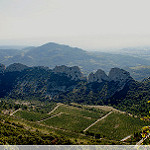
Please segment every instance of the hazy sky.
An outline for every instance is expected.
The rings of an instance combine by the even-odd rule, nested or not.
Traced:
[[[73,46],[77,46],[82,48],[95,49],[106,47],[122,47],[144,45],[150,45],[150,5],[150,0],[0,0],[0,45],[4,45],[8,44],[13,45],[38,45],[46,43],[51,41],[66,44]]]

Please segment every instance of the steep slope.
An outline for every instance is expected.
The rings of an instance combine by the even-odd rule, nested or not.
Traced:
[[[7,96],[15,98],[19,98],[36,97],[43,99],[46,98],[50,99],[56,95],[62,92],[67,92],[65,91],[71,90],[82,80],[84,79],[83,76],[78,67],[72,67],[70,68],[66,67],[66,70],[71,70],[69,74],[69,72],[62,71],[57,72],[57,67],[52,70],[47,67],[28,67],[24,65],[15,63],[9,66],[5,69],[3,74],[2,72],[0,75],[0,96],[2,97]]]
[[[82,103],[95,104],[110,104],[110,103],[109,99],[115,95],[117,93],[123,91],[121,90],[125,90],[125,93],[128,92],[130,84],[134,83],[135,82],[128,72],[122,69],[116,68],[112,68],[108,76],[101,70],[99,70],[95,73],[91,73],[88,78],[88,82],[83,84],[79,87],[68,93],[59,95],[59,100],[62,101],[66,101]],[[121,96],[123,97],[126,96],[125,94]]]
[[[80,87],[73,89],[73,91],[68,92],[64,94],[60,94],[58,98],[59,101],[64,102],[73,102],[91,104],[107,105],[111,105],[121,110],[129,112],[136,115],[142,116],[146,116],[149,114],[150,106],[148,103],[150,95],[150,78],[145,79],[143,82],[138,82],[133,79],[128,72],[122,69],[116,68],[112,68],[108,76],[102,71],[100,70],[98,75],[97,72],[89,76],[93,76],[88,82],[81,85]],[[103,80],[104,76],[106,80]]]
[[[99,69],[94,73],[90,73],[88,77],[88,81],[89,83],[92,82],[100,82],[98,83],[105,81],[110,81],[110,78],[106,75],[104,71],[100,69]]]
[[[51,99],[55,97],[56,99],[61,93],[64,97],[66,95],[63,93],[72,93],[72,97],[77,96],[77,101],[81,97],[89,97],[92,101],[92,103],[98,102],[100,100],[106,100],[111,97],[117,92],[121,91],[125,86],[128,82],[135,81],[130,77],[129,73],[124,70],[117,68],[112,68],[108,76],[105,73],[105,72],[99,69],[98,71],[89,75],[88,79],[85,78],[77,66],[72,67],[68,67],[63,65],[61,66],[57,66],[52,70],[47,67],[29,67],[25,65],[17,63],[14,63],[6,68],[0,75],[0,89],[1,97],[8,96],[16,98],[24,98],[32,96]],[[95,101],[91,99],[92,94],[98,96]],[[88,100],[84,99],[85,103]],[[74,99],[71,98],[69,101]]]
[[[150,95],[150,79],[148,78],[142,82],[138,82],[133,79],[128,72],[122,69],[116,68],[112,68],[107,76],[103,70],[99,70],[94,73],[89,74],[87,78],[83,76],[80,70],[77,66],[72,67],[68,67],[63,65],[61,66],[57,66],[53,69],[49,69],[48,67],[41,67],[43,66],[35,67],[28,67],[22,64],[16,63],[11,65],[6,68],[5,66],[1,64],[0,83],[0,96],[1,98],[5,97],[9,97],[17,99],[25,99],[30,98],[28,99],[34,98],[40,100],[47,100],[61,102],[66,102],[68,103],[73,102],[91,104],[112,105],[117,108],[123,110],[133,113],[141,115],[147,115],[150,109],[150,106],[146,103],[149,99]]]
[[[112,105],[114,105],[118,108],[122,110],[130,112],[130,113],[142,116],[146,116],[149,115],[150,105],[148,103],[150,95],[150,82],[149,77],[148,79],[142,82],[132,82],[129,87],[125,87],[124,89],[116,93],[110,100]],[[128,88],[128,90],[124,90],[127,89]]]

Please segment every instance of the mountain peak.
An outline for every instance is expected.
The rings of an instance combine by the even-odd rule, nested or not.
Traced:
[[[56,73],[63,73],[67,74],[67,76],[71,77],[72,80],[82,80],[83,78],[83,74],[81,72],[79,67],[78,66],[68,67],[64,65],[60,65],[62,66],[57,66],[52,70]]]
[[[107,76],[103,70],[99,69],[94,73],[90,73],[88,77],[88,82],[99,82],[106,81],[110,81],[109,77]]]
[[[45,44],[38,47],[42,48],[40,47],[45,48],[52,48],[65,47],[70,47],[66,45],[65,45],[52,42],[50,42]]]
[[[110,79],[111,80],[115,82],[118,82],[118,87],[117,91],[119,91],[123,89],[126,84],[128,84],[128,82],[133,81],[133,79],[130,75],[130,73],[122,69],[118,68],[112,68],[110,71],[108,76]]]
[[[131,78],[130,73],[122,69],[118,68],[112,68],[109,73],[108,77],[112,80],[117,81],[123,81],[127,80],[132,79],[132,76]]]

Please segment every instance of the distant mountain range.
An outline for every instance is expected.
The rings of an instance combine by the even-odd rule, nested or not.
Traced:
[[[52,68],[53,68],[57,65],[75,66],[79,66],[84,74],[87,74],[100,68],[104,70],[107,74],[111,68],[114,67],[124,68],[124,67],[145,66],[146,66],[150,65],[150,60],[145,59],[134,56],[132,56],[121,54],[115,54],[100,52],[88,52],[79,48],[67,46],[68,45],[62,45],[54,43],[48,43],[38,47],[26,47],[21,50],[15,49],[6,49],[7,47],[4,49],[0,49],[0,63],[4,64],[7,66],[13,63],[21,63],[30,66],[46,66]]]

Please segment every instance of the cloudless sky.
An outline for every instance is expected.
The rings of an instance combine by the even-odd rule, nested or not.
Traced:
[[[95,49],[111,47],[123,47],[145,45],[150,45],[150,21],[149,17],[150,13],[150,0],[0,0],[0,45],[38,45],[53,41],[59,43],[68,44],[72,46],[77,46],[83,48],[91,49]]]

